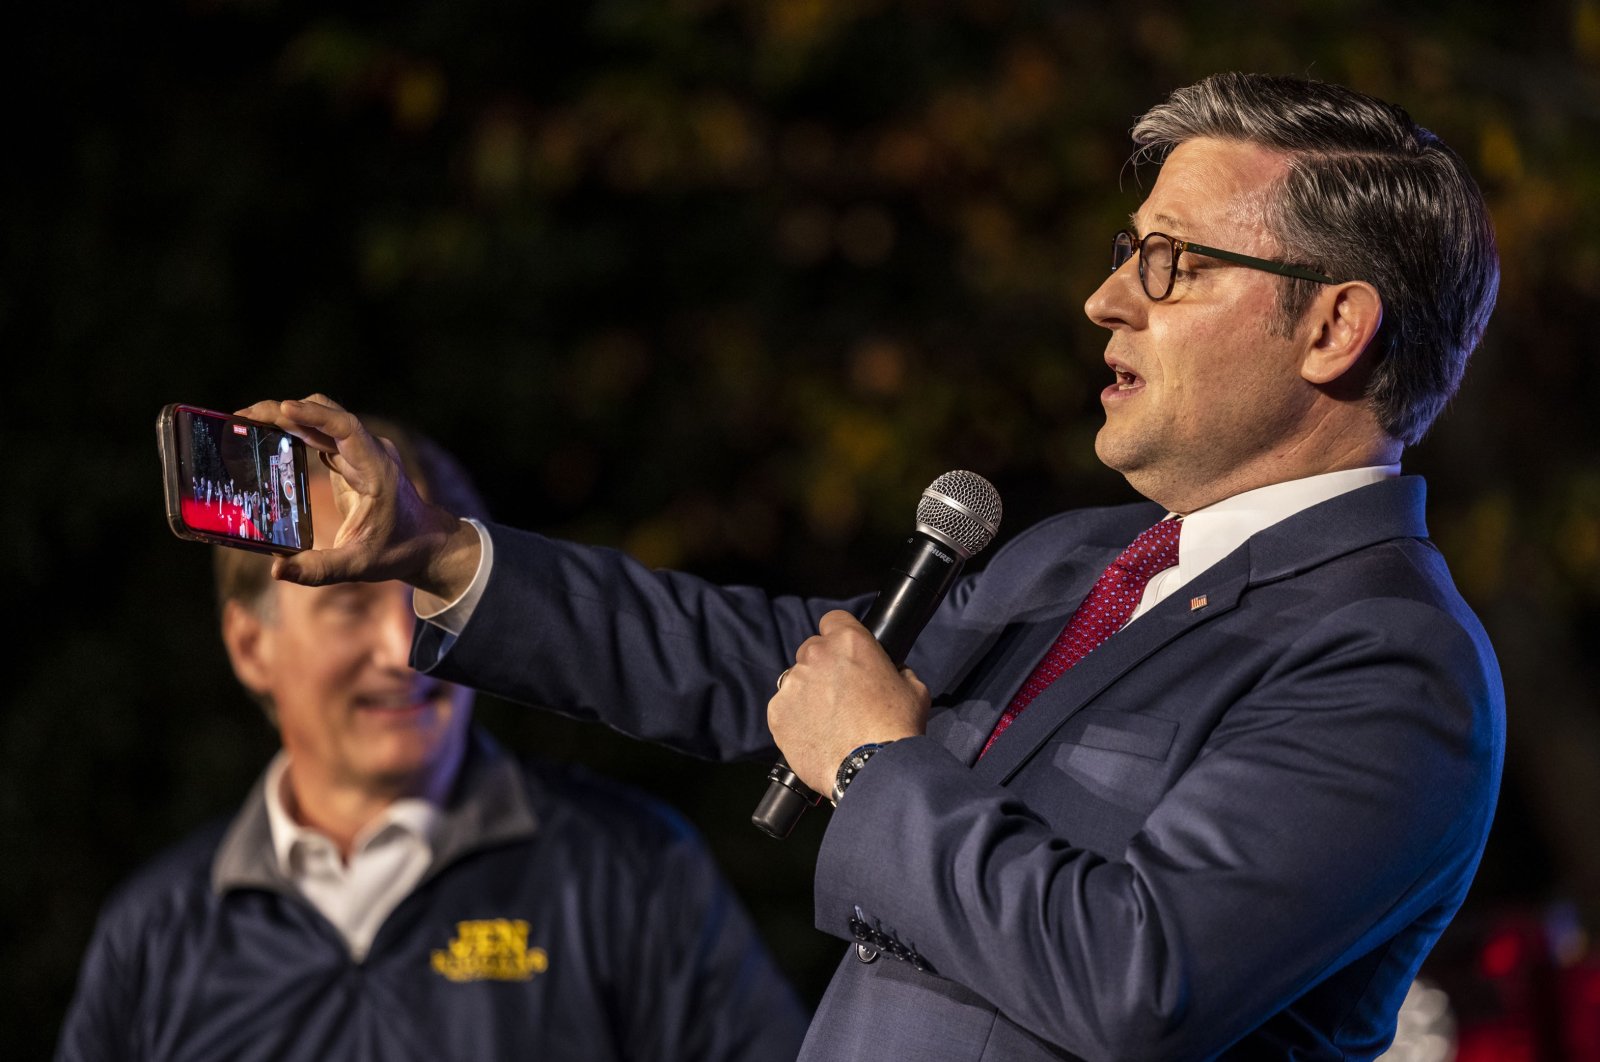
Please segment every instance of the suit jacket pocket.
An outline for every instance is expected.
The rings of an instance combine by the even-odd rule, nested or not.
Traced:
[[[1053,736],[1046,753],[1052,772],[1032,772],[1030,801],[1048,807],[1047,815],[1072,843],[1111,856],[1120,853],[1171,784],[1172,767],[1166,760],[1179,729],[1175,720],[1087,707],[1074,714]],[[1049,786],[1039,774],[1052,774],[1057,782]]]
[[[1101,709],[1085,708],[1072,716],[1055,735],[1055,740],[1063,746],[1080,746],[1112,752],[1125,753],[1155,760],[1165,760],[1178,729],[1177,721],[1150,716]]]

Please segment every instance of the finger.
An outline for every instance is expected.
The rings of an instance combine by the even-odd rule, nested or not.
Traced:
[[[853,628],[865,631],[864,627],[854,615],[844,610],[832,610],[821,617],[818,627],[819,633],[825,636]]]
[[[270,399],[256,402],[246,407],[234,411],[234,416],[266,422],[276,422],[275,418],[280,414],[281,400]]]
[[[304,430],[316,433],[319,438],[330,444],[330,449],[337,449],[340,443],[364,432],[364,428],[357,417],[336,401],[321,392],[317,392],[298,400],[283,402],[285,409],[300,412],[299,422]]]
[[[313,395],[301,400],[289,400],[282,403],[282,410],[296,425],[317,431],[335,443],[342,443],[353,438],[363,432],[359,418],[321,395]]]
[[[308,586],[320,586],[332,583],[358,580],[362,577],[350,562],[359,554],[348,546],[322,550],[310,550],[278,557],[274,560],[272,574],[274,579]]]
[[[320,560],[308,554],[316,551],[310,551],[287,556],[282,556],[274,559],[272,569],[272,577],[276,580],[310,586],[322,585],[323,581],[320,577],[322,573]]]
[[[794,658],[796,667],[809,663],[817,663],[826,651],[827,641],[821,633],[808,638],[797,648]]]
[[[874,635],[851,613],[841,610],[834,610],[823,615],[819,621],[819,633],[817,637],[835,646],[835,651],[847,654],[858,659],[881,657],[887,662],[888,656]]]
[[[305,397],[302,401],[327,407],[340,412],[347,412],[345,408],[335,400],[321,392],[315,392]]]
[[[335,451],[338,443],[323,431],[306,423],[290,411],[291,403],[278,400],[265,400],[236,411],[234,415],[274,426],[296,436],[308,445],[322,452]]]
[[[325,461],[329,468],[345,478],[353,486],[361,490],[369,490],[391,465],[398,466],[397,450],[386,440],[381,440],[372,435],[355,415],[319,395],[313,395],[306,399],[284,403],[285,410],[299,425],[313,430],[331,443],[326,449],[332,451]],[[313,442],[313,436],[308,432],[306,441]]]

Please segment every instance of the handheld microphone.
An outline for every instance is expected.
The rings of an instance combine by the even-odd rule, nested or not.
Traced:
[[[923,493],[917,505],[915,531],[903,542],[885,586],[861,621],[886,650],[896,668],[901,667],[913,644],[953,584],[964,563],[991,543],[998,529],[1003,507],[997,490],[979,474],[953,470],[938,477]],[[807,808],[819,804],[821,797],[804,784],[781,757],[769,772],[769,786],[752,817],[753,824],[776,839],[786,838]]]

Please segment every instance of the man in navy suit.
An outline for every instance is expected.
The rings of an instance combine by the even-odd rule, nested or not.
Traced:
[[[1021,534],[951,592],[900,672],[857,620],[869,602],[782,598],[645,569],[615,553],[462,522],[421,502],[355,419],[324,399],[260,403],[245,413],[289,427],[325,451],[359,497],[342,549],[276,561],[278,577],[299,581],[399,577],[417,587],[419,667],[709,756],[782,756],[805,784],[836,799],[816,871],[815,924],[851,944],[810,1028],[804,1059],[1010,1059],[1373,1058],[1389,1044],[1404,990],[1465,895],[1491,824],[1504,749],[1503,693],[1493,651],[1426,535],[1423,482],[1398,474],[1402,449],[1422,436],[1457,386],[1494,303],[1499,271],[1486,206],[1460,158],[1395,106],[1335,86],[1275,77],[1221,74],[1179,91],[1140,119],[1133,138],[1161,176],[1114,245],[1113,271],[1085,308],[1110,333],[1098,455],[1149,502],[1059,515]]]

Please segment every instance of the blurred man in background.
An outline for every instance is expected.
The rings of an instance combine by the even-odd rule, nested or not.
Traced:
[[[798,1001],[755,935],[749,919],[689,826],[659,802],[570,768],[518,763],[471,722],[471,692],[411,670],[412,590],[397,582],[305,587],[272,582],[268,557],[219,547],[215,557],[224,641],[239,681],[262,702],[283,744],[234,820],[204,830],[155,860],[108,901],[88,951],[58,1049],[61,1060],[140,1058],[402,1059],[763,1060],[794,1058],[806,1023]],[[378,425],[425,494],[454,511],[481,516],[482,503],[455,461],[427,440],[392,425]],[[311,499],[317,546],[330,545],[341,521],[326,472],[312,461]]]

